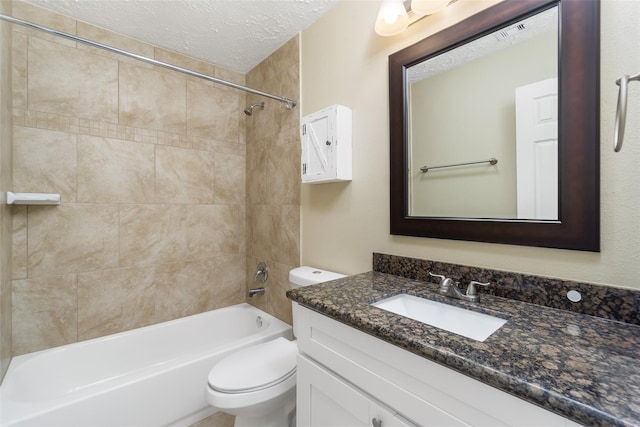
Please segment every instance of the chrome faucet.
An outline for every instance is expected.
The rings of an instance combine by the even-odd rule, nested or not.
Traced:
[[[260,280],[260,282],[265,283],[268,279],[268,275],[269,271],[268,267],[265,262],[259,262],[257,268],[257,270],[254,276],[254,281],[256,281]]]
[[[268,273],[269,269],[265,262],[258,262],[257,270],[254,276],[254,282],[260,281],[262,283],[266,283],[268,279]],[[251,298],[256,295],[265,295],[265,286],[255,288],[250,288],[247,295]]]
[[[490,283],[483,283],[476,281],[471,281],[468,286],[465,292],[461,291],[458,286],[459,282],[454,282],[453,279],[445,277],[444,275],[440,275],[429,272],[429,276],[440,278],[440,287],[438,292],[443,295],[453,298],[460,299],[472,302],[479,302],[479,297],[476,286],[483,286],[488,287]]]
[[[250,298],[256,295],[264,295],[265,293],[265,289],[264,287],[260,287],[258,288],[252,288],[248,290],[248,297],[250,297]]]

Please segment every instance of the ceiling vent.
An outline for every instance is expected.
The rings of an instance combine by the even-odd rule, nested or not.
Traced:
[[[517,25],[500,31],[495,34],[496,37],[499,41],[504,40],[516,34],[518,34],[526,30],[526,26],[522,23]]]

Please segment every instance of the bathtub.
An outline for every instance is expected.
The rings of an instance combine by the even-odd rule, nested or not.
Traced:
[[[245,303],[99,338],[14,357],[0,389],[0,425],[5,426],[137,426],[188,426],[216,412],[205,400],[207,377],[214,363],[231,351],[281,336],[293,339],[292,329],[289,325],[250,305]]]

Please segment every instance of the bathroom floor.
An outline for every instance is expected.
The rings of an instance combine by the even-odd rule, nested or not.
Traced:
[[[223,412],[219,412],[215,414],[208,417],[203,420],[191,425],[190,427],[233,427],[235,419],[234,415],[230,415]]]

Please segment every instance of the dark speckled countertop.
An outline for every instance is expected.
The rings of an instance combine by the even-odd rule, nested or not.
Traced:
[[[437,293],[438,284],[415,280],[373,271],[329,282],[288,291],[286,296],[302,305],[393,344],[587,426],[640,426],[640,326],[528,303],[481,293],[480,303],[470,303],[445,297]],[[472,309],[508,319],[507,323],[482,343],[370,306],[374,302],[399,293],[405,293]]]

